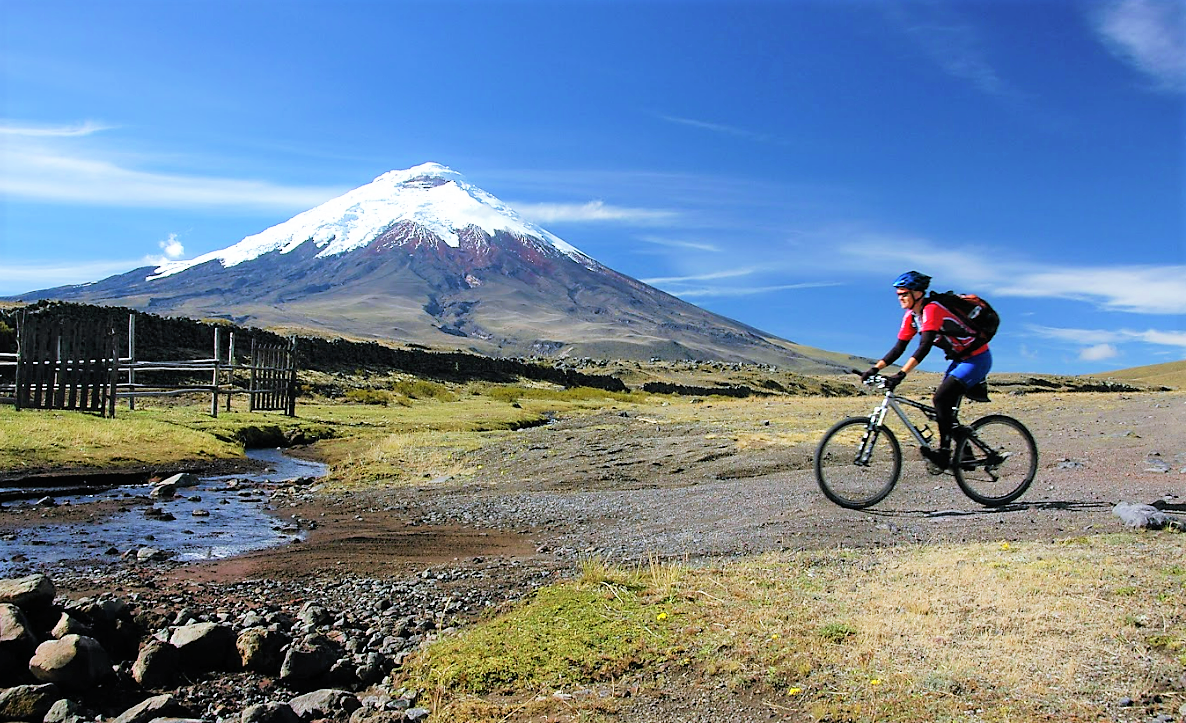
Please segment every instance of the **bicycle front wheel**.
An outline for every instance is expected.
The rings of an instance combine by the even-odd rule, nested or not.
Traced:
[[[824,495],[835,504],[854,510],[868,507],[882,500],[891,492],[899,477],[902,463],[901,447],[893,434],[886,426],[872,427],[868,417],[851,417],[839,422],[826,432],[815,453],[814,465],[817,481]]]
[[[1017,499],[1026,492],[1035,477],[1038,463],[1038,451],[1033,437],[1027,428],[1018,420],[1002,415],[989,415],[970,424],[970,434],[958,442],[953,458],[953,471],[959,487],[969,498],[985,506],[994,507],[1005,505]]]

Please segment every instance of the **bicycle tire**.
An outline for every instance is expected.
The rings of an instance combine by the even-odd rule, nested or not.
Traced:
[[[900,445],[891,430],[882,424],[873,430],[874,436],[869,442],[868,461],[862,464],[857,459],[865,442],[865,435],[870,429],[870,417],[849,417],[835,424],[825,433],[816,450],[814,464],[816,479],[823,494],[836,505],[851,509],[862,509],[880,502],[892,491],[901,473],[902,453]]]
[[[953,473],[960,488],[971,500],[988,507],[998,507],[1015,501],[1027,491],[1036,474],[1038,463],[1038,450],[1033,436],[1020,421],[1004,415],[988,415],[969,424],[972,433],[958,442],[953,457]]]

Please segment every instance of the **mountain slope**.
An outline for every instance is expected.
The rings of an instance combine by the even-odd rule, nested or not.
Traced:
[[[227,318],[243,324],[464,349],[497,356],[565,356],[634,359],[711,359],[771,363],[802,370],[823,371],[852,366],[848,357],[800,346],[711,313],[608,268],[557,237],[523,219],[497,199],[441,165],[429,164],[385,174],[369,184],[233,245],[192,260],[140,269],[94,283],[25,294],[23,300],[47,298],[128,306],[159,314]]]

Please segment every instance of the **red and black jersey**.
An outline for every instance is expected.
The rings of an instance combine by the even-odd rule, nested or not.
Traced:
[[[898,336],[899,340],[908,341],[920,332],[932,331],[936,333],[935,345],[944,350],[948,358],[966,358],[978,355],[988,350],[987,342],[976,347],[977,334],[962,323],[958,317],[940,303],[932,301],[924,305],[919,315],[909,310],[905,313]]]

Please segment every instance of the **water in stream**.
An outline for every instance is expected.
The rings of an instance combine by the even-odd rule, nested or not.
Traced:
[[[83,505],[104,500],[128,503],[112,515],[93,523],[48,524],[27,527],[0,535],[0,578],[28,574],[67,560],[90,559],[96,564],[116,561],[122,553],[148,546],[162,550],[178,561],[224,558],[293,541],[303,534],[294,526],[266,512],[271,491],[259,485],[269,482],[306,477],[324,477],[325,465],[287,456],[277,449],[248,450],[247,456],[268,464],[267,472],[203,477],[197,486],[177,489],[177,497],[146,504],[143,499],[134,504],[135,498],[147,498],[153,485],[130,486],[85,494],[53,496],[57,504]],[[169,521],[144,514],[153,506],[175,518]],[[243,481],[235,489],[231,480]]]

